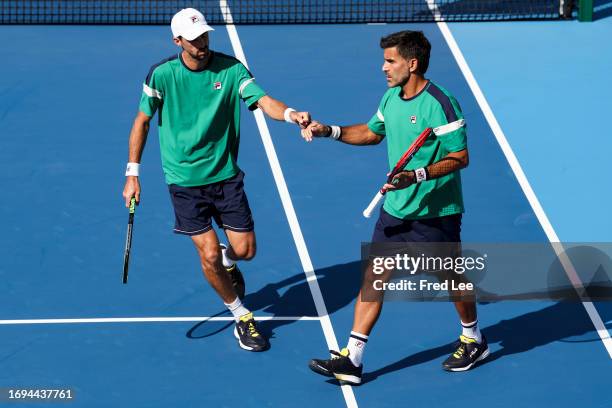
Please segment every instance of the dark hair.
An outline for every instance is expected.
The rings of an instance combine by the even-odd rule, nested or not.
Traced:
[[[400,55],[405,59],[410,59],[415,58],[418,62],[417,72],[422,75],[425,74],[428,68],[431,48],[431,45],[425,36],[422,31],[414,31],[406,30],[391,34],[380,39],[380,44],[381,48],[385,49],[387,48],[396,47]]]

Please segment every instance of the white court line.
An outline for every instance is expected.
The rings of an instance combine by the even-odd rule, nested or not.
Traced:
[[[528,180],[517,158],[507,140],[504,133],[474,76],[448,26],[445,22],[441,21],[437,24],[481,109],[521,187],[561,263],[567,275],[579,296],[586,311],[598,333],[611,359],[612,357],[612,339],[593,303],[584,297],[584,287],[572,263],[565,253],[561,242]],[[440,12],[434,0],[427,0],[430,10],[434,16],[440,17]]]
[[[273,174],[281,200],[297,249],[299,256],[316,308],[328,347],[333,350],[339,350],[337,340],[323,298],[297,217],[270,134],[264,115],[260,109],[255,109],[254,115]],[[221,11],[225,21],[228,34],[236,57],[248,68],[248,64],[228,5],[226,1],[220,0]],[[346,403],[349,408],[357,407],[357,403],[351,386],[342,384],[341,388]]]
[[[195,316],[193,317],[129,317],[107,318],[81,318],[59,319],[22,319],[0,320],[0,325],[47,324],[75,324],[108,323],[144,323],[167,322],[192,322],[215,321],[234,321],[234,316]],[[319,317],[309,316],[259,316],[254,319],[258,321],[318,321]]]

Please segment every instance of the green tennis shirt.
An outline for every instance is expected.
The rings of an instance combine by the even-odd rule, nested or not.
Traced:
[[[389,166],[391,170],[403,154],[422,131],[429,127],[435,128],[462,119],[463,115],[456,100],[449,92],[432,82],[428,82],[420,93],[409,99],[403,99],[401,87],[388,88],[381,101],[377,112],[368,123],[368,128],[375,133],[386,137],[387,142]],[[464,212],[461,182],[459,170],[445,176],[411,185],[405,189],[387,192],[384,206],[385,211],[395,217],[403,219],[421,219],[445,216]],[[431,135],[405,168],[409,170],[425,167],[440,160],[449,153],[464,150],[467,146],[465,126],[441,136]]]
[[[151,67],[144,84],[139,109],[150,118],[158,111],[159,135],[162,165],[167,183],[187,187],[205,185],[231,178],[238,173],[239,169],[237,162],[240,137],[240,100],[244,101],[251,110],[255,109],[257,101],[266,94],[255,82],[251,74],[243,64],[235,58],[213,51],[208,64],[202,71],[189,70],[178,54]]]

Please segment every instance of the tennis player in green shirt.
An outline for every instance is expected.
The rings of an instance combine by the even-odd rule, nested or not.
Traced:
[[[301,133],[308,142],[314,137],[330,137],[344,143],[355,145],[372,145],[387,140],[389,167],[393,168],[396,162],[424,129],[443,126],[450,131],[443,135],[429,138],[408,165],[409,170],[401,172],[386,187],[388,191],[372,237],[372,243],[460,242],[461,219],[464,208],[459,170],[468,166],[468,153],[463,115],[456,100],[448,91],[424,77],[428,67],[431,45],[421,31],[402,31],[382,38],[380,44],[384,52],[384,64],[382,68],[386,76],[388,89],[382,98],[377,111],[368,123],[342,127],[325,125],[314,121]],[[360,384],[362,375],[362,356],[369,336],[382,310],[382,298],[364,301],[362,290],[356,301],[353,326],[347,347],[339,351],[332,351],[332,359],[315,359],[310,362],[310,368],[320,374],[333,377],[348,384]],[[455,350],[442,365],[447,371],[465,371],[488,356],[489,348],[478,327],[475,302],[464,297],[454,303],[461,321],[462,331]]]
[[[174,232],[190,236],[198,252],[205,277],[234,316],[236,323],[234,333],[241,348],[252,351],[262,351],[269,348],[269,342],[258,330],[252,314],[241,302],[245,292],[244,279],[235,261],[252,259],[256,252],[256,241],[252,216],[243,183],[244,173],[240,170],[237,161],[240,138],[240,100],[244,101],[250,110],[260,108],[271,118],[297,124],[304,129],[311,121],[308,112],[297,112],[269,96],[259,87],[246,67],[235,58],[209,49],[209,32],[213,30],[199,11],[189,8],[180,11],[172,18],[171,27],[174,43],[182,49],[179,53],[153,66],[150,70],[144,83],[139,109],[131,131],[129,143],[129,157],[123,194],[127,207],[132,197],[140,201],[139,165],[152,118],[157,112],[162,165],[175,213]],[[229,245],[221,244],[212,226],[213,218],[226,235]]]

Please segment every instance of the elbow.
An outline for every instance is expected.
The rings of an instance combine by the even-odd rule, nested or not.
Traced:
[[[140,122],[136,122],[134,127],[138,130],[140,134],[144,134],[145,136],[147,135],[149,131],[150,125],[149,121],[138,121]]]
[[[379,135],[375,134],[373,134],[367,144],[370,145],[377,145],[381,143],[383,139],[383,137]]]
[[[142,129],[147,130],[149,129],[150,123],[151,118],[143,113],[142,112],[137,115],[137,116],[134,121],[134,126]]]
[[[260,109],[265,113],[269,115],[271,110],[272,100],[268,95],[264,95],[255,103],[249,107],[250,110],[254,110],[258,108]]]
[[[461,165],[461,169],[467,168],[469,164],[469,155],[467,150],[464,150],[459,158],[460,160]]]

